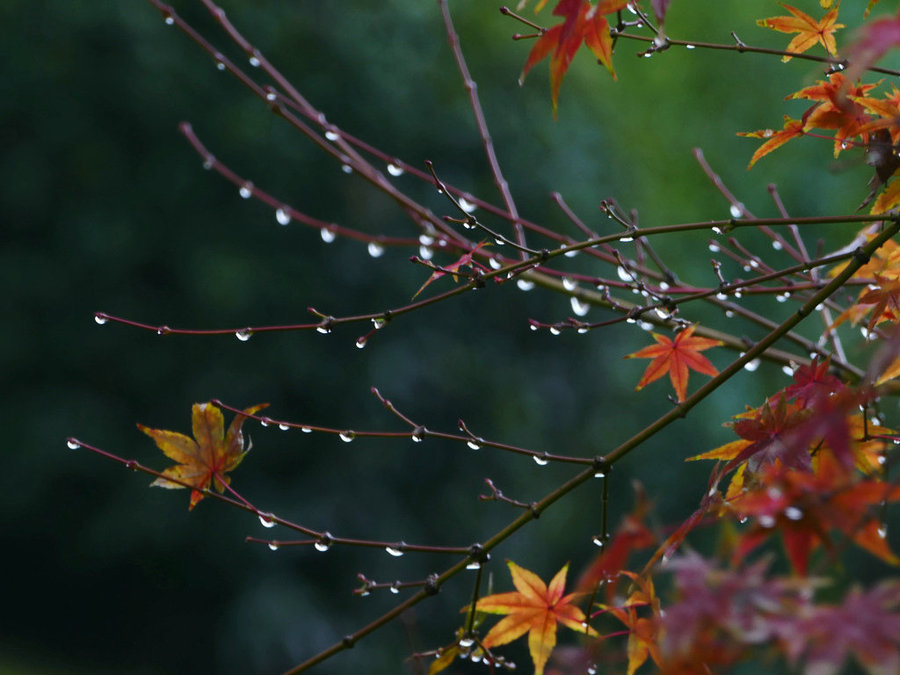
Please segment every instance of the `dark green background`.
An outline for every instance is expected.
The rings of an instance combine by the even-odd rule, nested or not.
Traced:
[[[353,346],[364,325],[340,328],[327,338],[312,332],[258,335],[245,344],[231,337],[167,337],[92,321],[98,310],[153,324],[200,328],[305,322],[309,305],[339,316],[405,305],[428,273],[407,261],[411,250],[390,250],[376,261],[356,242],[322,243],[317,231],[295,224],[280,228],[266,205],[240,199],[232,185],[209,172],[175,129],[185,119],[218,158],[259,186],[312,216],[368,232],[415,237],[413,225],[392,203],[317,151],[143,2],[7,2],[0,7],[5,56],[0,61],[0,182],[4,329],[1,334],[4,446],[0,478],[4,613],[0,630],[0,672],[69,673],[277,672],[336,642],[391,607],[395,596],[352,597],[358,571],[381,581],[417,579],[448,566],[450,559],[352,549],[271,551],[242,541],[246,535],[289,537],[208,500],[189,514],[186,493],[147,489],[148,478],[63,443],[69,435],[160,469],[168,462],[134,424],[189,431],[191,403],[217,397],[239,407],[268,400],[273,418],[366,430],[403,430],[368,391],[375,384],[409,416],[435,430],[454,431],[459,418],[490,439],[586,457],[606,451],[667,409],[667,383],[631,395],[645,363],[621,361],[650,337],[624,324],[584,336],[528,331],[527,318],[558,321],[571,314],[566,298],[496,286],[394,321],[361,352]],[[756,143],[734,133],[779,124],[783,114],[803,111],[782,97],[821,75],[813,65],[745,54],[676,50],[636,60],[636,43],[622,43],[616,55],[619,83],[581,54],[563,85],[558,122],[552,121],[546,63],[537,67],[523,89],[515,83],[530,45],[508,40],[522,28],[482,0],[450,1],[501,161],[524,217],[577,235],[548,197],[557,189],[589,225],[603,232],[615,226],[600,215],[598,201],[612,196],[650,225],[727,217],[728,208],[690,156],[696,145],[756,215],[776,215],[765,186],[776,181],[791,213],[852,212],[865,193],[866,169],[855,160],[835,171],[828,143],[805,139],[744,171]],[[306,1],[226,3],[230,18],[333,123],[414,165],[432,159],[446,180],[499,204],[434,1],[332,2]],[[486,538],[516,515],[508,506],[477,501],[486,476],[517,500],[539,499],[574,470],[432,440],[419,444],[278,432],[250,423],[254,451],[235,475],[235,487],[260,507],[341,536],[462,546]],[[719,423],[788,381],[777,368],[764,366],[757,377],[738,376],[712,401],[615,468],[611,522],[631,507],[631,478],[644,482],[665,524],[684,518],[697,504],[709,468],[680,461],[730,439]],[[599,530],[599,482],[571,496],[494,553],[495,563],[508,557],[546,577],[570,559],[574,576],[594,553],[589,538]],[[448,642],[470,592],[469,579],[456,579],[434,600],[316,672],[396,672],[409,653]],[[733,29],[747,42],[782,47],[785,39],[756,27],[753,19],[779,12],[776,3],[709,3],[673,1],[669,34],[728,43]],[[712,284],[706,233],[658,241],[659,248],[686,281]],[[223,51],[245,62],[197,3],[179,2],[178,9]],[[449,209],[432,190],[406,175],[396,183],[440,214]],[[563,263],[588,274],[613,273],[582,257]],[[508,588],[506,569],[495,564],[496,588]],[[696,314],[710,324],[731,327],[716,314]],[[843,12],[853,20],[860,3],[845,2]],[[721,368],[729,354],[711,354]],[[734,327],[755,337],[759,328]]]

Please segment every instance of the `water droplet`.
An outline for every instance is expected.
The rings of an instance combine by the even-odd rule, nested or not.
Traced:
[[[577,286],[577,282],[569,277],[563,277],[562,282],[563,288],[568,291],[573,291]]]
[[[169,333],[171,329],[167,326],[161,326],[157,328],[157,335],[165,335]]]
[[[749,372],[753,372],[757,370],[761,362],[760,358],[756,358],[749,361],[744,365],[744,369]]]
[[[336,237],[336,233],[332,230],[328,228],[321,228],[320,233],[321,239],[326,243],[331,243],[335,241]]]
[[[272,422],[271,418],[267,417],[262,417],[260,421],[261,426],[266,427],[271,426]]]
[[[470,570],[476,570],[480,569],[482,565],[479,561],[475,560],[470,562],[466,565],[465,569]]]
[[[272,91],[268,91],[266,95],[266,100],[270,102],[274,102],[276,100],[277,96],[276,92]]]
[[[491,268],[495,270],[499,270],[502,266],[502,264],[499,259],[494,258],[490,258],[489,260],[489,264]]]
[[[781,242],[777,240],[773,240],[771,245],[773,249],[777,251],[782,250],[783,246]]]
[[[882,523],[878,526],[876,531],[878,536],[882,539],[886,539],[887,535],[887,525]]]
[[[254,54],[250,56],[248,60],[251,67],[259,67],[261,63],[261,62],[256,53],[254,53]]]
[[[605,545],[605,541],[603,537],[599,535],[594,535],[592,538],[592,543],[596,546],[602,549]]]
[[[633,236],[629,236],[627,235],[619,238],[619,241],[623,243],[629,243],[634,241],[634,240]]]
[[[166,25],[170,26],[174,25],[175,21],[174,17],[171,15],[166,14],[164,21]]]
[[[460,648],[466,649],[472,647],[474,644],[474,640],[468,637],[464,637],[459,640],[458,644]]]
[[[501,238],[495,236],[494,240],[494,244],[497,246],[504,246],[506,242]]]
[[[477,209],[477,205],[471,201],[462,196],[457,199],[459,205],[464,212],[468,214],[472,213]]]
[[[716,298],[719,300],[726,300],[728,296],[727,295],[726,293],[720,292],[716,294]]]
[[[226,67],[225,63],[221,60],[217,59],[216,62],[216,66],[217,70],[221,71],[225,71]]]
[[[314,544],[315,549],[320,552],[326,552],[332,547],[333,543],[333,538],[331,534],[326,531]]]
[[[382,256],[384,252],[384,247],[379,244],[375,242],[370,242],[367,248],[369,255],[374,258],[377,258]]]
[[[271,551],[276,551],[279,549],[279,545],[275,542],[269,542],[268,547]]]
[[[743,213],[743,204],[732,204],[729,209],[730,213],[733,218],[739,218]]]
[[[546,466],[549,462],[546,456],[546,453],[538,455],[533,455],[533,459],[536,464],[540,466]]]
[[[284,431],[285,431],[289,430],[290,426],[288,424],[284,423],[279,423],[278,426],[279,430]]]
[[[412,431],[411,436],[411,440],[416,443],[419,443],[423,441],[426,434],[428,430],[423,426],[418,426]]]
[[[725,311],[725,317],[731,319],[729,318],[733,318],[735,316],[734,311],[729,309]]]
[[[74,450],[79,449],[81,446],[79,442],[75,439],[71,438],[69,440],[68,438],[66,444],[69,449]]]
[[[400,587],[400,583],[399,581],[395,581],[389,588],[390,592],[393,594],[399,594],[400,590],[399,585]]]
[[[311,433],[312,431],[313,430],[309,427],[304,426],[302,427],[301,428],[301,432],[304,433]]]
[[[385,550],[388,554],[394,557],[400,557],[404,555],[405,543],[401,542],[396,545],[390,546],[392,545],[386,546]]]
[[[725,233],[724,232],[719,226],[714,226],[711,228],[713,233],[717,235],[721,235]]]
[[[590,308],[590,304],[582,302],[579,298],[573,296],[570,298],[570,302],[573,313],[577,316],[582,317],[586,315]]]
[[[356,340],[355,344],[358,349],[364,349],[367,343],[367,340],[365,336],[361,336]]]
[[[607,474],[602,471],[598,471],[594,473],[594,478],[600,479],[605,478]]]
[[[291,220],[291,217],[288,211],[284,208],[278,208],[275,212],[275,217],[278,224],[285,226],[289,224]]]
[[[784,514],[786,518],[793,521],[797,521],[802,519],[803,515],[802,511],[798,508],[790,506],[785,509]]]
[[[243,342],[247,342],[251,338],[253,334],[252,330],[249,328],[244,328],[237,331],[235,335],[237,339]]]
[[[253,192],[253,183],[247,180],[239,189],[239,193],[240,197],[244,199],[248,199],[252,196]]]
[[[536,324],[532,323],[529,326],[531,331],[536,331],[538,330],[538,326]]]
[[[789,298],[790,294],[786,292],[786,293],[776,295],[775,299],[776,299],[777,302],[782,303],[786,302]]]
[[[632,275],[622,266],[618,266],[616,271],[618,276],[620,280],[627,282],[633,281]]]
[[[748,521],[748,517],[745,515],[746,516],[741,516],[739,519],[739,523],[742,524],[746,523]]]
[[[386,325],[387,321],[382,317],[376,317],[371,319],[372,323],[376,330],[378,330],[382,328]]]
[[[696,49],[696,45],[691,44],[688,44],[684,45],[686,49],[691,50],[692,50]]]
[[[785,375],[789,376],[793,376],[793,369],[790,365],[786,365],[782,367],[782,371]]]
[[[482,447],[479,443],[474,440],[469,440],[468,442],[467,440],[467,445],[470,449],[474,450],[478,450]]]
[[[338,435],[343,442],[348,443],[352,442],[356,437],[355,433],[351,430],[346,431],[342,432]]]
[[[327,140],[332,142],[337,140],[340,136],[336,131],[332,130],[327,130],[325,133],[325,137]]]
[[[715,253],[720,252],[721,249],[719,245],[713,242],[711,242],[708,247],[711,252]]]
[[[404,174],[405,170],[400,166],[396,164],[392,163],[387,163],[387,171],[390,175],[394,177],[398,177]]]
[[[815,311],[820,312],[824,309],[824,304],[822,303],[816,304]]]
[[[776,522],[774,517],[768,514],[764,514],[758,517],[758,521],[761,527],[766,528],[773,528]]]
[[[98,325],[103,325],[108,322],[108,318],[105,314],[97,313],[93,316],[95,321]]]
[[[214,157],[210,155],[205,158],[202,165],[202,168],[207,171],[212,169],[214,165],[215,161]]]
[[[269,513],[263,513],[258,513],[259,520],[262,526],[268,529],[274,527],[276,523],[275,522],[273,514]]]
[[[550,334],[554,336],[558,336],[562,333],[561,329],[557,326],[551,326],[549,329]]]
[[[341,171],[345,174],[350,174],[354,171],[351,165],[344,163],[341,167]]]
[[[524,279],[518,279],[516,283],[519,290],[527,292],[534,288],[534,283],[528,280]]]

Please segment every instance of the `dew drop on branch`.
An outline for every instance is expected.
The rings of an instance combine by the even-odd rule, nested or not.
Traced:
[[[402,542],[396,545],[390,545],[385,548],[385,551],[390,555],[394,557],[400,557],[404,555],[404,550],[405,544]]]
[[[633,280],[632,275],[622,266],[618,266],[616,271],[618,276],[620,280],[627,282],[632,282]]]
[[[312,429],[310,427],[304,426],[302,427],[301,428],[301,432],[304,433],[311,433],[312,431]]]
[[[549,462],[546,456],[546,453],[538,455],[533,455],[533,459],[535,463],[539,466],[546,466]]]
[[[243,342],[247,342],[253,335],[253,331],[249,328],[244,328],[236,331],[235,335],[239,341]]]
[[[474,560],[473,560],[466,565],[465,569],[468,570],[477,570],[481,568],[482,566],[480,561]]]
[[[95,321],[98,325],[103,325],[108,322],[108,318],[105,314],[97,313],[93,316]]]
[[[355,345],[358,349],[363,349],[365,348],[367,344],[367,340],[365,336],[361,336],[356,340]]]
[[[376,242],[370,242],[367,248],[369,255],[374,258],[377,258],[382,256],[384,252],[384,247]]]
[[[340,136],[336,131],[332,130],[327,130],[325,133],[325,137],[327,140],[332,142],[337,140]]]
[[[714,253],[720,252],[721,248],[720,247],[717,243],[711,242],[708,246],[709,250]]]
[[[562,282],[563,288],[567,291],[574,291],[577,286],[577,282],[569,277],[563,277]]]
[[[320,231],[320,235],[322,239],[325,243],[331,243],[335,241],[336,237],[336,233],[332,230],[328,228],[321,228]]]
[[[174,17],[170,14],[165,15],[164,23],[168,26],[170,26],[174,25],[175,21]]]
[[[734,218],[739,218],[743,213],[743,204],[731,204],[729,209],[730,215]]]
[[[588,312],[590,308],[589,304],[581,301],[579,298],[573,296],[570,298],[570,302],[573,313],[577,316],[581,317],[585,316]]]
[[[268,529],[274,527],[276,523],[275,522],[273,514],[269,513],[265,513],[259,512],[258,516],[260,523],[263,527]]]
[[[341,167],[341,171],[345,174],[350,174],[354,171],[351,165],[344,163]]]
[[[559,336],[562,332],[560,328],[556,326],[551,326],[549,329],[550,334],[553,336]]]
[[[771,245],[773,249],[777,251],[782,250],[783,246],[781,242],[777,240],[773,240]]]
[[[253,183],[249,181],[241,185],[239,189],[239,193],[240,197],[244,199],[248,199],[252,196],[253,192]]]
[[[355,432],[351,430],[347,430],[339,433],[339,437],[343,442],[348,443],[352,442],[356,436]]]
[[[534,283],[528,280],[524,279],[517,279],[517,285],[518,289],[526,292],[532,290],[534,287]]]
[[[419,250],[419,257],[427,261],[432,259],[433,255],[433,250],[429,247],[424,245],[420,245]]]
[[[787,519],[794,521],[800,521],[803,517],[803,512],[798,508],[793,506],[789,506],[784,510],[784,514]]]
[[[393,594],[399,594],[400,590],[399,586],[400,582],[399,581],[395,581],[389,588],[390,592]]]
[[[326,552],[332,547],[333,543],[333,538],[331,534],[326,531],[314,544],[315,549],[320,552]]]
[[[467,440],[467,445],[470,449],[474,450],[478,450],[482,447],[479,443],[474,440],[469,440],[468,442]]]
[[[271,551],[276,551],[279,549],[279,545],[275,542],[269,542],[268,547]]]
[[[66,444],[69,449],[74,450],[79,449],[81,446],[79,442],[77,440],[70,438],[69,440],[68,438]]]
[[[283,431],[287,431],[290,428],[288,424],[284,423],[279,423],[278,426],[279,430]]]
[[[284,208],[278,208],[275,212],[275,218],[278,224],[284,226],[288,225],[291,221],[291,217],[288,211]]]
[[[753,372],[757,370],[761,362],[759,358],[755,358],[744,364],[744,369],[749,372]]]
[[[387,171],[391,176],[396,177],[402,176],[406,171],[400,166],[396,164],[392,163],[387,163]]]
[[[474,212],[477,208],[476,204],[462,196],[458,198],[458,203],[461,208],[465,213],[470,214]]]
[[[371,319],[372,323],[376,330],[378,330],[382,328],[386,325],[387,321],[382,317],[376,317]]]
[[[217,70],[222,71],[226,70],[226,66],[225,64],[222,60],[218,59],[216,59],[216,66]]]
[[[427,432],[426,428],[422,426],[418,426],[412,431],[411,436],[411,440],[416,443],[421,443],[424,439],[425,435]]]
[[[691,44],[688,44],[684,45],[686,49],[691,50],[692,50],[696,49],[696,45]]]
[[[259,67],[261,63],[260,59],[258,57],[256,52],[249,57],[248,61],[251,67]]]

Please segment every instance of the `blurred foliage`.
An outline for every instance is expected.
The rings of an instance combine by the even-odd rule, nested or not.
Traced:
[[[6,47],[0,70],[7,94],[0,98],[0,197],[5,208],[0,263],[7,329],[0,333],[6,442],[0,487],[7,587],[0,648],[18,672],[270,672],[292,665],[366,623],[390,606],[394,596],[352,597],[357,571],[380,580],[421,578],[447,561],[361,550],[271,552],[242,540],[261,531],[254,518],[205,502],[188,514],[187,494],[145,489],[149,481],[89,454],[65,450],[64,437],[71,435],[160,469],[168,463],[134,423],[188,431],[191,403],[217,397],[238,406],[269,400],[273,417],[358,429],[400,429],[368,391],[375,384],[409,416],[435,430],[455,430],[458,417],[484,437],[572,454],[595,455],[622,441],[668,406],[661,384],[627,400],[645,364],[620,360],[649,339],[629,326],[558,338],[528,330],[527,319],[560,320],[570,313],[565,298],[494,287],[392,322],[362,352],[353,346],[363,327],[342,328],[327,338],[313,333],[259,335],[245,345],[232,338],[167,337],[93,322],[94,310],[181,327],[217,327],[306,321],[308,305],[339,316],[404,304],[428,274],[407,262],[408,252],[389,250],[377,261],[352,241],[323,244],[317,232],[295,224],[280,228],[265,205],[239,199],[232,185],[207,172],[175,127],[187,119],[212,152],[239,173],[310,215],[362,230],[409,236],[413,226],[390,202],[331,162],[245,91],[145,3],[5,2],[0,10]],[[521,28],[482,0],[450,2],[500,157],[522,215],[553,228],[573,229],[548,197],[556,189],[590,225],[606,230],[597,204],[611,196],[652,225],[724,217],[728,208],[689,154],[696,145],[757,216],[776,213],[765,186],[776,181],[791,213],[851,212],[865,194],[865,166],[831,167],[829,144],[808,139],[744,171],[755,145],[734,132],[780,124],[786,94],[819,75],[811,65],[745,54],[671,50],[644,60],[630,55],[641,47],[622,42],[617,52],[618,83],[581,54],[562,88],[559,123],[553,123],[545,67],[538,68],[523,89],[515,83],[529,46],[508,39]],[[431,158],[444,179],[481,196],[498,200],[435,4],[416,0],[224,4],[233,22],[338,126],[415,165]],[[465,545],[491,534],[514,515],[505,507],[476,500],[487,475],[516,499],[537,499],[568,470],[439,442],[341,441],[249,426],[255,449],[235,475],[235,486],[263,509],[345,536]],[[753,377],[744,374],[675,428],[616,467],[611,522],[631,506],[630,477],[642,480],[668,523],[688,515],[697,504],[707,469],[680,460],[728,440],[719,423],[786,381],[778,369],[765,366]],[[470,590],[457,579],[436,599],[316,672],[393,672],[409,653],[448,642]],[[571,559],[574,574],[593,553],[589,538],[598,530],[599,491],[588,486],[497,551],[544,575]],[[730,3],[728,12],[681,0],[670,8],[669,34],[728,42],[733,29],[747,42],[778,45],[776,38],[753,25],[762,3]],[[697,261],[681,272],[688,281],[711,280],[704,234],[665,241],[667,257]],[[241,58],[197,2],[176,7],[225,52]],[[441,214],[447,207],[431,189],[403,176],[401,184]]]

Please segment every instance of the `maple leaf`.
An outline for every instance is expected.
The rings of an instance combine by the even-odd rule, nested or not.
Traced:
[[[612,43],[609,33],[609,24],[604,15],[625,8],[628,0],[603,0],[593,7],[589,0],[560,0],[553,11],[554,16],[564,16],[564,21],[549,28],[537,39],[528,56],[519,80],[521,85],[533,66],[550,56],[551,94],[554,118],[557,114],[559,89],[571,62],[583,42],[615,78],[615,74],[612,64]],[[540,3],[538,10],[544,5]]]
[[[783,390],[787,399],[796,399],[802,406],[820,395],[830,395],[840,392],[844,387],[843,381],[833,375],[829,374],[830,362],[830,357],[820,362],[817,355],[809,365],[800,365],[793,374],[794,383]]]
[[[209,489],[211,483],[220,494],[231,481],[225,474],[237,467],[246,453],[241,427],[247,415],[251,415],[266,407],[267,403],[250,407],[235,416],[226,434],[224,430],[224,418],[220,409],[211,403],[195,403],[192,408],[192,427],[194,438],[173,431],[154,429],[138,424],[138,428],[153,439],[162,452],[178,464],[163,471],[163,476],[152,482],[151,486],[180,490],[188,485],[193,488],[189,508],[193,509],[204,496],[202,490]]]
[[[758,148],[752,157],[747,167],[748,170],[761,158],[783,145],[792,139],[801,136],[805,133],[804,128],[804,122],[801,120],[795,120],[785,115],[784,118],[784,126],[782,130],[776,131],[770,128],[751,132],[738,132],[737,136],[766,139],[765,143]]]
[[[637,392],[648,384],[669,374],[679,402],[685,400],[690,369],[713,377],[719,372],[706,357],[698,353],[723,343],[717,340],[692,336],[697,325],[693,325],[675,335],[674,340],[656,333],[652,334],[658,344],[647,347],[626,356],[625,358],[652,358],[653,360],[648,366],[636,388]]]
[[[784,33],[799,33],[791,41],[786,50],[790,52],[803,53],[816,44],[821,44],[830,56],[836,56],[837,52],[834,32],[845,25],[836,23],[838,8],[831,9],[821,20],[817,21],[807,14],[787,4],[780,3],[793,16],[781,16],[758,20],[756,24]],[[785,55],[782,59],[783,63],[789,61],[793,56]]]
[[[467,266],[472,268],[477,267],[484,270],[482,265],[473,259],[474,254],[481,248],[490,244],[486,241],[482,241],[476,246],[464,254],[456,261],[439,269],[435,269],[433,273],[417,291],[412,297],[415,298],[431,283],[444,275],[449,274],[453,277],[454,281],[458,281],[457,275],[462,267]]]
[[[535,668],[535,675],[542,675],[546,663],[556,643],[557,624],[560,623],[576,631],[598,637],[597,631],[585,625],[586,618],[582,610],[571,603],[580,593],[573,593],[563,596],[568,567],[568,563],[555,575],[548,586],[535,574],[510,561],[506,561],[517,591],[490,595],[477,600],[476,611],[508,615],[490,629],[481,644],[486,648],[507,644],[525,634],[529,634],[529,649]]]

